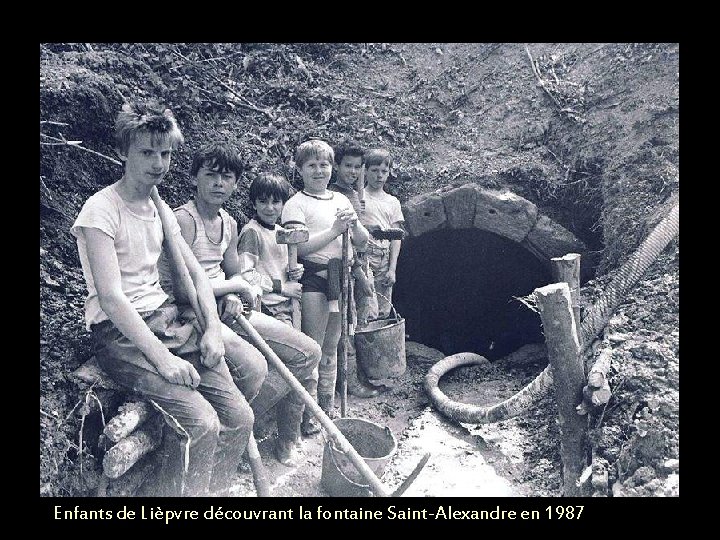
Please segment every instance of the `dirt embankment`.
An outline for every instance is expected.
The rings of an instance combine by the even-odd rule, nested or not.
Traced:
[[[245,193],[254,173],[271,170],[284,173],[298,186],[289,166],[295,144],[312,135],[336,142],[350,134],[363,144],[389,146],[397,162],[388,189],[402,200],[447,185],[473,181],[483,185],[507,187],[538,205],[542,212],[571,230],[596,253],[600,278],[582,291],[589,303],[662,215],[663,205],[678,188],[679,53],[677,44],[504,44],[296,44],[280,45],[222,44],[176,46],[165,44],[50,45],[41,47],[41,120],[63,124],[41,124],[42,143],[81,139],[81,146],[112,157],[111,124],[123,99],[153,96],[164,99],[177,115],[188,142],[176,157],[160,193],[172,204],[182,203],[191,194],[186,172],[192,150],[209,138],[222,138],[237,145],[248,159],[249,171],[230,210],[242,223],[249,212]],[[92,437],[86,436],[80,449],[78,436],[84,403],[67,374],[90,356],[89,345],[81,316],[85,290],[70,226],[84,199],[122,174],[119,167],[99,155],[62,145],[41,146],[40,307],[41,456],[40,489],[42,495],[77,495],[93,486]],[[616,313],[601,345],[613,352],[613,397],[594,431],[597,453],[609,460],[613,495],[656,495],[677,493],[678,411],[679,242],[675,241]],[[556,451],[541,453],[558,444],[550,405],[524,420],[546,435],[524,453],[526,461],[557,470]],[[86,429],[91,430],[101,419],[88,417]],[[83,478],[78,472],[83,455]]]

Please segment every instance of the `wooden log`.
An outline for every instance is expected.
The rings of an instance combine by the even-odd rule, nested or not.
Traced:
[[[111,379],[102,369],[98,364],[96,357],[93,356],[86,362],[74,371],[71,374],[71,378],[77,382],[81,381],[89,385],[95,385],[110,390],[122,390],[120,386]]]
[[[603,387],[606,383],[607,374],[611,366],[612,352],[608,350],[603,350],[599,354],[588,375],[588,386],[598,389]]]
[[[605,405],[609,400],[612,395],[607,377],[607,373],[610,368],[612,353],[607,350],[602,350],[599,355],[588,374],[587,383],[583,388],[583,402],[581,405],[586,411],[599,406]]]
[[[129,435],[133,432],[149,418],[155,411],[148,402],[141,401],[134,401],[126,403],[120,407],[118,414],[108,421],[104,429],[104,433],[109,441],[116,443]]]
[[[156,449],[161,444],[161,426],[162,418],[158,415],[150,422],[146,422],[142,429],[136,431],[113,446],[105,455],[103,459],[103,472],[111,479],[116,479],[125,473],[141,458]]]
[[[109,482],[106,492],[107,496],[118,497],[129,497],[134,496],[143,484],[150,478],[152,474],[160,464],[162,457],[159,452],[154,452],[143,457],[124,474],[115,480]]]
[[[581,319],[580,316],[579,295],[580,285],[580,275],[581,255],[576,253],[570,253],[561,257],[551,258],[551,264],[553,277],[556,282],[564,282],[568,284],[570,291],[571,303],[576,325],[579,327]]]
[[[585,383],[584,369],[579,355],[580,344],[571,304],[570,288],[566,283],[558,283],[535,289],[534,295],[538,303],[545,335],[549,361],[552,368],[559,418],[561,441],[561,456],[563,467],[563,496],[574,497],[583,495],[577,483],[586,465],[587,431],[587,419],[576,412],[576,405],[582,400],[582,390]]]
[[[612,394],[608,383],[605,381],[605,386],[599,389],[596,389],[586,385],[583,389],[583,403],[587,406],[597,407],[606,404],[609,400]]]

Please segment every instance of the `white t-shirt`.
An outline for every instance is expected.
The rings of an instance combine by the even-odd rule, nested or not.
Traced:
[[[154,217],[139,216],[130,210],[112,185],[104,188],[90,197],[83,206],[71,229],[71,233],[76,237],[80,260],[88,291],[88,296],[85,303],[85,317],[87,330],[92,325],[109,319],[100,306],[88,259],[87,246],[83,228],[96,228],[113,238],[121,276],[121,289],[137,312],[145,312],[157,309],[168,297],[161,287],[159,279],[158,260],[162,251],[163,231],[159,215],[152,201],[149,201],[154,209]],[[168,214],[172,216],[172,234],[180,234],[180,228],[170,208],[165,204]]]
[[[328,199],[320,199],[300,191],[291,197],[284,206],[281,218],[283,225],[293,222],[302,223],[307,227],[310,235],[318,233],[331,227],[334,223],[337,210],[342,209],[353,208],[349,199],[339,192],[327,191],[332,196]],[[342,235],[339,235],[324,247],[304,257],[307,260],[325,265],[330,258],[341,258],[342,250]],[[352,258],[352,246],[348,247],[350,261]]]
[[[404,220],[400,203],[397,198],[385,192],[376,193],[366,190],[365,193],[365,210],[360,216],[362,224],[367,228],[378,226],[382,229],[387,229]],[[390,244],[390,240],[379,240],[370,235],[369,244],[377,247],[388,248]]]

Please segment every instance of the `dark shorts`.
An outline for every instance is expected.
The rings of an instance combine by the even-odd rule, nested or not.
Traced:
[[[328,283],[327,279],[312,273],[304,273],[300,281],[303,287],[303,293],[312,292],[320,292],[328,296]]]

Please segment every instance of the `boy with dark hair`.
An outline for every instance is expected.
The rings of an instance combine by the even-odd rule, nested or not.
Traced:
[[[378,318],[385,318],[390,315],[392,298],[392,291],[396,278],[396,267],[401,245],[401,240],[376,239],[373,235],[373,231],[403,228],[404,220],[399,200],[383,190],[392,166],[392,159],[389,152],[384,149],[376,148],[368,151],[365,155],[366,177],[367,186],[365,192],[365,209],[361,216],[361,220],[371,234],[368,244],[367,252],[371,269],[374,275],[374,282],[378,306]]]
[[[222,321],[247,340],[248,336],[236,319],[243,316],[243,303],[253,305],[258,296],[257,288],[243,278],[243,267],[238,251],[239,237],[237,223],[221,206],[234,194],[243,165],[236,151],[226,144],[211,144],[196,152],[191,168],[191,179],[196,188],[195,198],[174,210],[184,237],[207,274],[214,294],[217,298]],[[310,338],[265,313],[250,311],[248,321],[256,330],[311,395],[315,395],[317,383],[315,370],[320,358],[320,347]],[[285,383],[278,389],[275,376],[268,378],[251,404],[255,415],[260,416],[277,403],[278,436],[275,447],[275,454],[279,462],[287,465],[292,464],[300,437],[300,427],[304,406],[301,397],[294,392],[289,392]],[[260,355],[249,341],[243,341],[237,352],[244,355]],[[242,389],[242,370],[235,370],[229,360],[231,374]],[[252,234],[245,234],[246,245]]]
[[[197,293],[197,303],[207,326],[203,330],[193,309],[172,303],[159,283],[158,260],[171,235],[180,235],[180,227],[165,202],[163,212],[171,220],[169,230],[164,230],[153,196],[155,187],[161,183],[169,169],[172,152],[184,139],[170,110],[150,103],[123,106],[115,125],[116,150],[124,165],[124,173],[121,179],[97,192],[87,200],[70,230],[76,238],[82,267],[88,290],[85,311],[86,326],[91,332],[98,364],[118,384],[129,391],[142,395],[161,411],[170,429],[165,430],[167,452],[157,474],[161,482],[158,494],[169,495],[201,496],[228,487],[249,439],[253,423],[253,414],[245,398],[232,379],[224,355],[232,356],[242,340],[220,321],[211,287],[205,272],[184,241],[177,241],[182,263],[186,266]],[[245,392],[251,396],[258,392],[268,368],[258,357],[233,358],[237,367],[243,370]]]
[[[360,201],[358,194],[355,190],[355,186],[362,173],[364,158],[364,149],[354,142],[350,141],[345,141],[334,148],[336,169],[335,182],[328,187],[329,190],[339,192],[346,196],[353,206],[357,215],[361,216],[364,208],[364,201]],[[351,312],[355,314],[358,321],[358,326],[362,326],[373,313],[377,313],[377,308],[369,305],[370,301],[375,302],[375,295],[372,282],[365,273],[364,267],[369,269],[365,263],[366,257],[366,246],[358,246],[355,262],[351,270],[351,293],[349,297],[352,304]],[[352,395],[363,398],[373,397],[379,395],[379,390],[369,383],[362,370],[357,364],[354,335],[348,335],[347,358],[347,390]]]
[[[288,268],[288,245],[276,243],[277,224],[284,205],[291,195],[292,187],[282,176],[271,174],[261,174],[250,184],[249,199],[255,210],[255,216],[242,228],[238,247],[240,262],[240,272],[245,280],[253,286],[255,291],[261,298],[261,310],[292,327],[292,299],[301,299],[302,285],[298,282],[303,273],[303,267],[299,264],[293,271]]]

